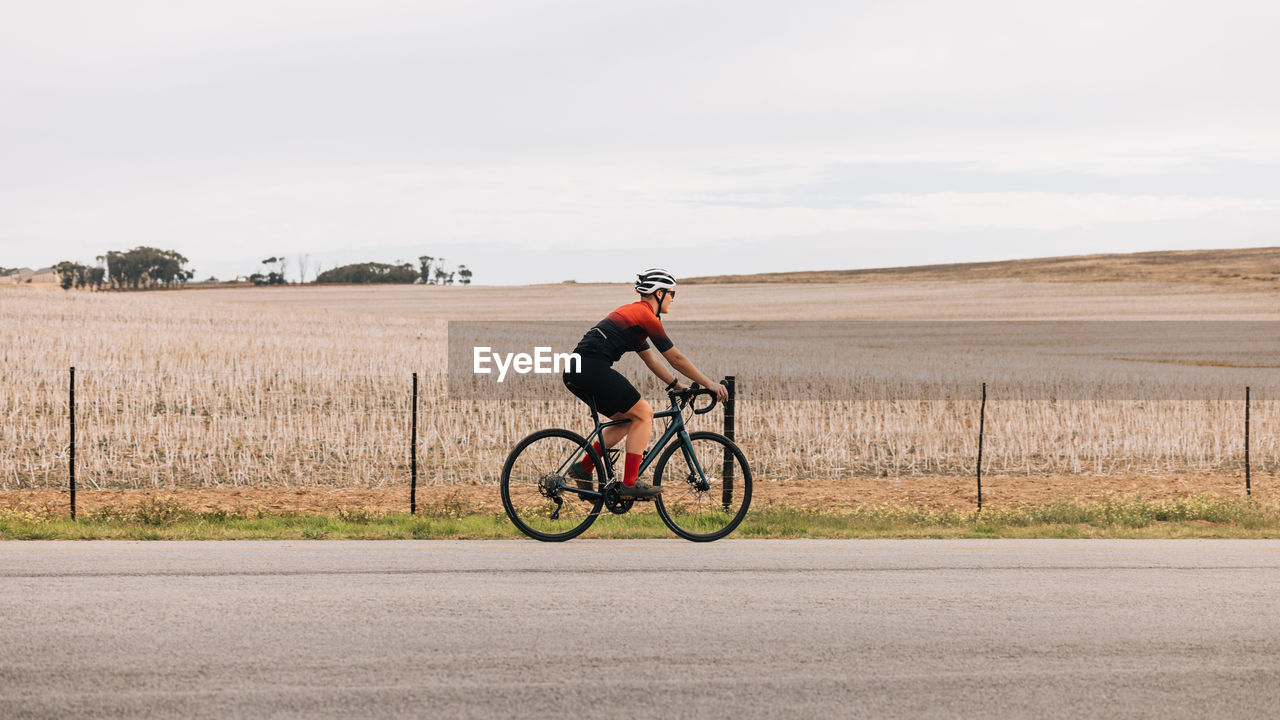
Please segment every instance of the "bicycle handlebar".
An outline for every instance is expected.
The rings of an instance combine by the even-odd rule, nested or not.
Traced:
[[[711,403],[700,409],[693,405],[693,413],[697,415],[708,413],[719,403],[714,391],[700,387],[697,383],[693,383],[689,388],[678,390],[669,390],[668,394],[674,402],[678,401],[682,409],[695,403],[697,398],[701,396],[707,396],[711,398]]]

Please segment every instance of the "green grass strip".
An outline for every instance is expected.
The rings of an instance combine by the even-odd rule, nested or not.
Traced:
[[[731,537],[748,538],[1280,538],[1280,507],[1214,496],[1196,496],[1168,501],[1125,500],[1090,503],[1067,501],[1046,505],[978,511],[939,511],[906,506],[863,506],[850,511],[827,513],[775,505],[754,508]],[[305,539],[510,539],[522,537],[502,514],[451,514],[429,515],[385,514],[362,507],[331,514],[297,514],[196,512],[171,500],[155,499],[134,506],[105,508],[84,514],[76,522],[51,509],[0,509],[0,539],[87,539],[170,540]],[[674,537],[654,513],[634,513],[621,516],[603,515],[583,537],[626,539]]]

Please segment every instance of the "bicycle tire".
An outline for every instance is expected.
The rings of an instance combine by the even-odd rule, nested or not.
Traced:
[[[672,532],[685,539],[697,542],[709,542],[725,537],[739,525],[749,509],[752,491],[752,480],[749,466],[744,454],[736,444],[721,434],[708,431],[690,433],[690,440],[695,445],[694,453],[703,469],[704,476],[721,474],[708,469],[702,458],[715,462],[708,452],[699,452],[697,446],[700,441],[717,445],[734,459],[734,475],[730,490],[739,494],[740,503],[730,509],[725,507],[722,496],[716,497],[715,492],[723,492],[723,478],[718,491],[715,486],[700,490],[694,486],[696,479],[683,456],[683,444],[677,440],[668,446],[659,460],[654,472],[653,481],[655,486],[663,486],[663,493],[655,497],[655,507],[662,520]],[[680,457],[672,467],[673,471],[686,473],[685,484],[670,481],[664,486],[662,477],[672,459],[679,451]],[[725,518],[725,522],[720,526],[720,518]]]
[[[547,474],[554,474],[562,460],[573,462],[583,453],[590,455],[595,467],[596,491],[602,490],[606,482],[601,458],[582,436],[568,430],[553,428],[535,432],[517,443],[504,463],[500,483],[500,491],[505,512],[516,528],[531,538],[546,542],[561,542],[580,535],[596,520],[603,504],[603,497],[597,497],[590,501],[571,491],[558,493],[562,503],[558,506],[552,498],[543,493],[539,484]],[[553,510],[563,510],[566,503],[570,505],[570,515],[564,518],[552,518]],[[547,440],[560,440],[556,444]]]

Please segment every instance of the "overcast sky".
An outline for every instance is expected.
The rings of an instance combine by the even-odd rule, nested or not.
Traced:
[[[865,267],[1119,251],[1280,245],[1280,2],[908,2],[664,2],[379,2],[373,1],[47,2],[5,4],[0,21],[0,265],[36,267],[144,244],[179,250],[202,277],[248,274],[268,255],[310,256],[312,263],[411,260],[426,253],[469,265],[480,283],[622,280],[653,264],[681,275]]]

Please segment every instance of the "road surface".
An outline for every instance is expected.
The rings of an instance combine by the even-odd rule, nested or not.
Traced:
[[[1280,541],[800,541],[729,540],[705,546],[679,541],[577,541],[556,546],[525,542],[0,542],[0,717],[550,717],[657,718],[854,717],[1266,717],[1280,708]]]

